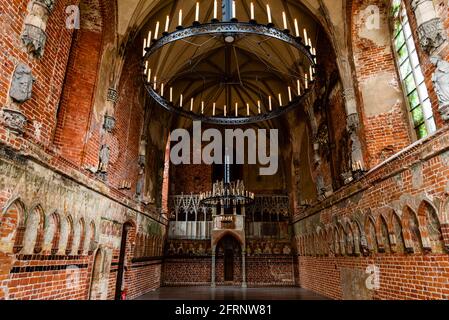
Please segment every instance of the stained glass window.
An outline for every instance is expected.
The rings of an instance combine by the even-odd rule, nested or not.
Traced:
[[[403,89],[407,99],[407,103],[410,113],[411,122],[418,139],[423,138],[436,131],[436,127],[430,100],[422,71],[420,65],[413,36],[408,19],[407,13],[402,0],[393,0],[392,11],[394,22],[394,44],[401,81],[403,85]]]

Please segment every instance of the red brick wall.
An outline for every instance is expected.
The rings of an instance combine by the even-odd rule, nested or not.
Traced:
[[[97,79],[97,73],[100,61],[102,41],[101,20],[99,28],[91,30],[82,25],[80,30],[75,31],[67,69],[67,75],[65,80],[63,93],[57,116],[57,124],[54,143],[58,146],[62,156],[78,166],[81,166],[85,144],[87,139],[87,134],[92,115],[92,107]]]
[[[44,56],[37,60],[23,50],[20,37],[29,1],[25,0],[15,0],[2,2],[2,14],[0,18],[0,23],[3,31],[0,37],[0,63],[2,67],[0,71],[0,106],[5,106],[10,82],[16,63],[21,62],[30,66],[36,79],[33,88],[33,98],[22,105],[21,109],[29,121],[27,125],[24,137],[29,140],[40,145],[47,146],[51,143],[53,130],[55,123],[55,117],[62,89],[71,43],[72,31],[67,29],[65,25],[66,16],[65,9],[68,4],[72,5],[73,1],[64,0],[55,2],[55,7],[48,20],[46,33],[47,37]],[[0,130],[0,139],[13,145],[17,148],[21,145],[22,139],[12,136],[6,136],[3,126]]]
[[[263,286],[295,286],[294,269],[294,264],[293,257],[287,256],[278,257],[276,256],[268,256],[256,257],[247,257],[246,260],[247,280],[248,286],[254,287]]]
[[[129,288],[128,295],[129,299],[136,298],[152,290],[159,288],[161,284],[161,272],[162,264],[161,260],[153,260],[155,261],[138,262],[134,262],[131,267],[131,269],[128,273],[127,277],[127,284]]]
[[[193,193],[194,194],[198,194],[210,190],[212,186],[212,166],[206,165],[190,165],[183,165],[173,166],[172,164],[171,171],[172,171],[170,180],[175,189],[170,192],[175,195],[178,195],[182,193],[187,194]]]
[[[252,287],[267,286],[290,286],[294,285],[294,266],[292,257],[266,256],[259,257],[246,257],[246,268],[247,284]],[[168,286],[210,285],[211,281],[211,269],[212,257],[192,257],[190,258],[169,258],[165,259],[163,267],[163,285]],[[224,275],[223,258],[216,257],[216,285],[224,285]],[[241,257],[234,257],[234,285],[241,285],[242,278]]]
[[[448,216],[449,168],[447,148],[449,144],[449,127],[444,127],[432,139],[428,139],[404,152],[395,159],[365,176],[359,183],[344,187],[330,198],[298,215],[294,227],[297,239],[297,249],[299,253],[299,285],[337,299],[354,297],[355,292],[363,292],[365,287],[364,282],[368,276],[365,272],[367,265],[372,264],[380,269],[380,289],[370,292],[360,298],[399,299],[447,299],[449,295],[447,278],[449,270],[449,259],[447,253],[448,235],[447,230]],[[344,269],[351,274],[362,273],[358,280],[349,280],[341,274]],[[433,223],[425,212],[434,212],[437,222]],[[372,232],[369,231],[371,218],[374,223]],[[417,218],[415,224],[410,221],[412,215]],[[366,237],[366,243],[361,242],[362,237]],[[396,215],[398,228],[394,225]],[[381,225],[385,220],[385,230]],[[358,254],[354,248],[360,249]],[[399,249],[402,245],[405,249]]]
[[[10,275],[1,282],[2,277],[0,274],[0,287],[3,287],[3,293],[6,296],[0,296],[0,299],[5,298],[15,300],[81,300],[86,299],[86,295],[90,284],[90,276],[92,264],[92,256],[57,256],[53,257],[36,255],[37,256],[27,256],[19,255],[15,261],[7,271]]]
[[[352,30],[352,42],[355,67],[360,91],[361,89],[360,84],[378,75],[388,73],[391,77],[390,81],[395,81],[400,86],[395,64],[395,59],[392,52],[389,32],[387,27],[389,14],[387,5],[384,1],[362,0],[354,0],[352,6],[352,17],[353,21]],[[403,105],[403,101],[399,101],[389,110],[375,115],[367,114],[366,106],[362,114],[368,157],[368,166],[372,167],[404,148],[411,143],[409,127],[408,116]],[[365,28],[366,21],[361,18],[370,4],[379,7],[382,18],[380,22],[385,29],[381,29],[382,36],[387,37],[387,41],[373,41],[366,36],[362,37],[360,34],[361,29]],[[384,105],[391,102],[384,101],[382,95],[377,97],[379,105]],[[362,101],[363,105],[372,101]],[[358,95],[362,96],[361,90]],[[377,90],[375,87],[371,90]]]
[[[353,272],[357,270],[366,275],[365,280],[369,275],[366,271],[369,265],[379,266],[380,276],[380,289],[372,291],[372,299],[398,299],[402,300],[417,299],[423,300],[434,299],[449,299],[449,284],[447,280],[449,276],[449,259],[448,255],[380,255],[372,258],[341,257],[332,258],[322,257],[300,257],[299,262],[301,287],[312,290],[335,299],[344,299],[341,271],[345,267]],[[361,285],[365,285],[362,277]]]
[[[163,266],[163,285],[167,286],[211,285],[211,265],[212,257],[196,257],[194,258],[165,258]]]

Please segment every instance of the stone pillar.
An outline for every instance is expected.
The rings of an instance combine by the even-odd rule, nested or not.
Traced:
[[[242,245],[242,288],[247,288],[246,275],[246,249],[244,245]]]
[[[438,17],[432,0],[411,0],[411,6],[415,16],[417,24],[419,40],[420,44],[424,51],[430,54],[434,53],[447,39],[446,32],[442,23],[441,19]]]
[[[211,287],[214,288],[216,287],[215,279],[216,277],[216,259],[215,246],[212,246],[212,258],[211,275]]]

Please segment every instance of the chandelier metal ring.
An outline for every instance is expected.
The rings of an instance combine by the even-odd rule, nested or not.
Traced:
[[[295,37],[285,30],[281,30],[271,25],[265,25],[254,22],[219,22],[213,21],[210,23],[200,24],[196,23],[188,27],[179,27],[171,33],[164,33],[162,37],[154,41],[150,46],[145,48],[145,54],[142,61],[141,67],[145,71],[145,62],[155,53],[164,46],[177,41],[197,36],[214,35],[253,34],[279,40],[292,46],[299,50],[308,61],[311,67],[315,70],[317,66],[314,55],[310,52],[310,47],[304,44],[301,37]],[[151,83],[147,81],[147,76],[143,70],[142,75],[145,88],[149,95],[163,108],[172,113],[198,121],[206,123],[221,125],[239,125],[256,123],[276,118],[283,114],[291,111],[300,105],[307,99],[314,88],[316,81],[309,81],[307,89],[300,95],[293,98],[289,103],[271,111],[247,116],[210,116],[201,114],[178,107],[157,92]]]

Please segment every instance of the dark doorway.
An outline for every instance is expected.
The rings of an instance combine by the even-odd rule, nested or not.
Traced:
[[[224,262],[224,280],[227,281],[233,281],[234,279],[234,250],[232,249],[225,249]]]
[[[122,290],[123,288],[125,267],[126,251],[127,243],[129,232],[132,227],[132,224],[128,222],[124,224],[122,234],[121,244],[119,258],[117,277],[116,281],[115,300],[121,300]]]
[[[217,252],[219,259],[223,259],[223,282],[231,282],[235,281],[235,264],[238,259],[240,253],[241,256],[241,246],[239,242],[233,236],[227,235],[222,238],[219,242],[217,246]]]

